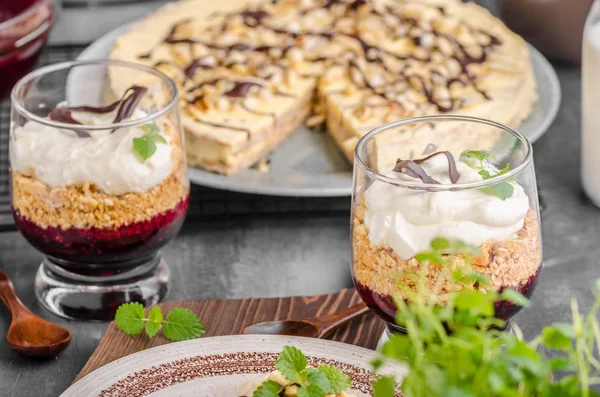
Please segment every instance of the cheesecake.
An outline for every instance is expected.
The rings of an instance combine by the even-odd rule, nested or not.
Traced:
[[[365,133],[384,123],[415,116],[452,113],[487,118],[515,127],[529,115],[537,98],[534,75],[526,43],[481,6],[456,0],[271,0],[267,1],[229,0],[210,2],[203,0],[183,0],[165,6],[136,24],[117,39],[109,59],[142,63],[157,68],[173,79],[178,86],[188,164],[226,175],[233,175],[259,162],[304,123],[311,127],[323,124],[340,149],[352,163],[355,145]],[[109,79],[113,90],[120,93],[128,84],[152,85],[135,74],[109,69]]]

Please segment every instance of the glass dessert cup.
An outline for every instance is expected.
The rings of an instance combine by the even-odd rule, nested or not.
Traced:
[[[47,309],[63,317],[90,320],[110,320],[121,303],[134,301],[147,305],[156,304],[166,295],[170,271],[160,255],[160,250],[177,234],[183,223],[189,203],[189,186],[177,103],[178,93],[175,85],[167,76],[151,68],[136,64],[116,61],[78,61],[53,65],[36,70],[20,80],[12,91],[11,131],[9,143],[12,209],[16,225],[29,243],[45,255],[35,279],[35,290],[38,298]]]
[[[442,305],[455,286],[446,278],[438,285],[443,269],[417,260],[415,255],[430,250],[430,243],[436,238],[460,241],[478,249],[472,257],[459,254],[451,261],[451,269],[469,266],[472,271],[487,277],[489,283],[485,288],[501,291],[506,288],[514,289],[529,298],[534,291],[542,265],[542,258],[539,208],[531,145],[518,131],[498,123],[473,117],[437,115],[402,120],[381,126],[365,135],[358,143],[355,153],[351,227],[352,251],[352,272],[356,290],[368,307],[388,323],[388,330],[403,332],[402,326],[395,322],[396,307],[395,299],[408,300],[410,293],[429,293],[439,287],[436,304]],[[495,317],[507,321],[522,308],[508,301],[496,302]],[[426,270],[426,291],[418,291],[413,275]],[[463,288],[484,288],[475,282]]]
[[[30,71],[38,60],[53,23],[54,17],[54,11],[51,0],[3,0],[0,5],[0,77],[0,100],[9,94],[10,90],[17,80]]]

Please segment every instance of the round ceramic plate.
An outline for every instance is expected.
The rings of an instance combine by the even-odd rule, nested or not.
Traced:
[[[353,383],[352,393],[360,397],[367,397],[372,394],[370,363],[374,351],[338,342],[308,338],[280,336],[237,335],[220,337],[204,338],[157,347],[140,352],[115,361],[98,369],[80,380],[63,393],[60,397],[132,397],[141,396],[164,397],[196,397],[200,396],[227,397],[237,396],[238,389],[245,380],[258,379],[274,370],[273,364],[284,345],[292,345],[300,349],[307,357],[310,365],[315,366],[325,363],[341,368],[351,379]]]
[[[251,168],[233,176],[229,177],[190,167],[189,176],[191,182],[205,186],[238,192],[280,196],[317,197],[350,196],[352,192],[352,168],[327,133],[313,131],[303,125],[270,155],[270,172],[263,173]],[[533,113],[517,128],[533,142],[545,132],[556,116],[560,103],[561,93],[560,86],[556,73],[550,64],[534,47],[530,46],[531,56],[538,87],[539,100],[534,107]],[[128,30],[131,23],[117,29],[100,38],[81,53],[78,59],[99,59],[108,57],[116,38]]]

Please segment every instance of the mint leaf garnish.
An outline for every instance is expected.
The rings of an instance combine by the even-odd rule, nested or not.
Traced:
[[[115,318],[115,322],[118,328],[129,335],[137,335],[145,328],[146,334],[151,338],[155,336],[162,328],[164,336],[171,341],[177,341],[195,338],[206,332],[201,320],[189,309],[181,308],[175,308],[168,313],[165,321],[160,307],[156,306],[151,308],[148,313],[148,317],[146,317],[144,307],[139,303],[123,303],[117,310]]]
[[[507,180],[484,188],[483,191],[488,194],[498,197],[503,200],[510,198],[514,192],[514,187],[511,182],[511,180]],[[479,169],[478,174],[485,180],[491,179],[498,176],[502,175],[510,171],[510,164],[507,164],[504,168],[494,175],[493,175],[486,169]],[[483,161],[481,165],[483,168]]]
[[[203,324],[196,314],[194,314],[191,310],[184,308],[175,308],[168,313],[166,321],[164,325],[163,332],[166,338],[172,341],[181,341],[196,338],[205,332],[205,328]]]
[[[317,386],[313,385],[309,385],[304,387],[299,388],[297,393],[297,397],[325,397],[325,393]]]
[[[503,182],[493,185],[487,187],[482,190],[489,194],[497,197],[504,201],[509,198],[513,196],[514,188],[510,182],[504,181]]]
[[[292,346],[284,346],[280,355],[279,359],[275,362],[275,366],[287,380],[287,386],[293,385],[297,388],[296,393],[297,397],[326,397],[326,395],[339,394],[352,386],[350,379],[344,372],[337,368],[326,364],[322,365],[317,368],[307,367],[307,358],[300,350]],[[267,397],[280,396],[281,392],[287,388],[279,386],[277,383],[271,381],[272,385],[266,385],[270,382],[263,383],[253,394],[253,397]]]
[[[254,392],[252,397],[279,397],[281,392],[282,386],[276,382],[272,381],[267,381],[259,386]]]
[[[155,134],[159,134],[160,130],[158,126],[154,121],[153,123],[147,124],[140,126],[140,130],[141,128],[146,134],[151,135]]]
[[[470,150],[466,150],[468,151],[464,151],[461,155],[462,157],[474,159],[479,160],[481,167],[483,167],[483,161],[489,158],[490,159],[495,159],[495,156],[491,155],[489,152],[481,150],[482,151]]]
[[[284,346],[279,358],[275,363],[276,368],[281,372],[288,381],[295,383],[301,383],[302,379],[301,373],[306,368],[307,360],[304,354],[297,348],[290,346]]]
[[[118,308],[115,317],[116,326],[128,335],[136,335],[143,331],[145,314],[143,305],[137,302],[123,304]]]
[[[380,377],[373,385],[374,397],[394,397],[395,393],[395,381],[394,377],[390,376]]]
[[[133,149],[135,153],[139,156],[142,161],[144,161],[151,157],[156,151],[157,148],[156,143],[168,144],[167,140],[160,134],[160,129],[156,123],[149,124],[143,125],[139,128],[145,132],[144,136],[133,139]]]
[[[336,367],[326,364],[321,365],[317,369],[322,373],[323,373],[329,382],[331,389],[329,390],[324,390],[325,392],[332,393],[340,393],[345,390],[351,387],[352,383],[349,377],[343,371]]]
[[[158,332],[162,328],[163,318],[162,312],[159,306],[155,306],[151,308],[148,314],[148,320],[145,327],[146,334],[151,338],[155,336]]]
[[[311,385],[317,386],[325,393],[331,393],[333,392],[330,381],[324,373],[320,369],[310,368],[306,368],[306,382]]]

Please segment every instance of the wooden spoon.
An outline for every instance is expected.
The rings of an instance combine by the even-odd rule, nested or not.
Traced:
[[[71,332],[67,329],[43,319],[33,314],[20,300],[17,296],[12,282],[0,268],[0,298],[8,308],[12,316],[12,322],[7,334],[6,338],[10,346],[19,353],[27,356],[42,357],[54,357],[68,346],[71,340]]]
[[[295,320],[273,321],[258,323],[244,328],[242,334],[261,334],[302,336],[306,337],[323,338],[341,326],[353,319],[369,311],[365,304],[361,302],[358,304],[340,312],[313,318]]]

